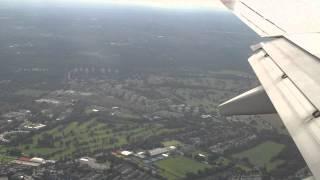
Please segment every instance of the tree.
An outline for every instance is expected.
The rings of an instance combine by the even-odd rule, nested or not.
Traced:
[[[45,133],[44,133],[40,139],[38,141],[38,146],[47,147],[54,147],[54,138],[51,134]]]
[[[13,149],[10,149],[6,152],[11,156],[21,156],[22,153],[21,150],[20,150],[16,148],[11,148]]]

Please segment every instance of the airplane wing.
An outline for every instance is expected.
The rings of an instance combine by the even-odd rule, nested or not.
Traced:
[[[256,114],[270,113],[277,112],[280,116],[302,155],[313,174],[315,179],[320,180],[320,70],[320,1],[314,0],[220,0],[230,9],[246,24],[262,37],[269,37],[267,41],[253,46],[254,54],[249,58],[249,62],[258,78],[261,84],[261,86],[247,92],[224,103],[219,106],[221,115]]]

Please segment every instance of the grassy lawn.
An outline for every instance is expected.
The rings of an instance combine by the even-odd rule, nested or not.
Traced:
[[[251,163],[257,166],[264,167],[262,166],[266,166],[268,170],[270,170],[276,167],[283,162],[279,160],[271,162],[271,159],[279,153],[285,146],[286,145],[276,143],[271,141],[268,141],[261,144],[260,144],[253,148],[234,155],[233,156],[233,157],[240,158],[248,158]]]
[[[0,164],[5,164],[11,162],[12,160],[17,159],[15,157],[7,156],[0,155]]]
[[[175,140],[170,140],[172,141],[165,141],[161,143],[166,147],[171,146],[180,146],[183,144],[179,141]]]
[[[212,166],[205,164],[204,164],[188,158],[180,156],[176,157],[173,157],[163,160],[156,162],[156,165],[162,170],[161,175],[169,179],[169,180],[180,179],[184,178],[187,173],[189,172],[196,173],[200,170],[203,170]]]

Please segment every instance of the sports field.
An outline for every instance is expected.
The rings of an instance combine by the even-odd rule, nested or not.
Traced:
[[[182,156],[177,156],[179,157],[173,157],[163,160],[156,162],[156,165],[162,170],[161,175],[169,179],[169,180],[180,179],[184,178],[188,172],[195,173],[196,173],[200,170],[203,170],[207,168],[209,168],[212,166],[202,163],[196,161]]]
[[[267,141],[265,142],[260,144],[250,149],[237,154],[233,155],[233,157],[240,158],[248,158],[251,163],[257,166],[264,167],[265,165],[267,169],[270,170],[276,167],[283,162],[280,160],[272,161],[271,163],[271,159],[279,153],[281,152],[281,151],[285,146],[285,145],[277,143],[271,141]]]

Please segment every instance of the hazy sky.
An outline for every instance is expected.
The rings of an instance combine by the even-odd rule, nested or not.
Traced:
[[[124,5],[128,5],[143,6],[159,8],[176,9],[212,9],[225,10],[225,8],[220,1],[221,0],[26,0],[22,1],[18,0],[2,0],[3,3],[14,4],[35,4],[40,5],[57,4],[61,5],[66,4],[82,4],[91,5],[89,4],[96,5],[110,4]]]
[[[109,3],[113,3],[123,5],[133,5],[148,6],[164,8],[173,8],[177,9],[181,8],[183,9],[188,8],[186,9],[201,8],[207,8],[211,9],[215,8],[224,9],[224,7],[219,0],[67,0],[70,1],[74,1],[86,3],[93,3],[91,2],[100,3],[105,3],[105,2]],[[67,1],[65,0],[59,0],[62,1]]]

